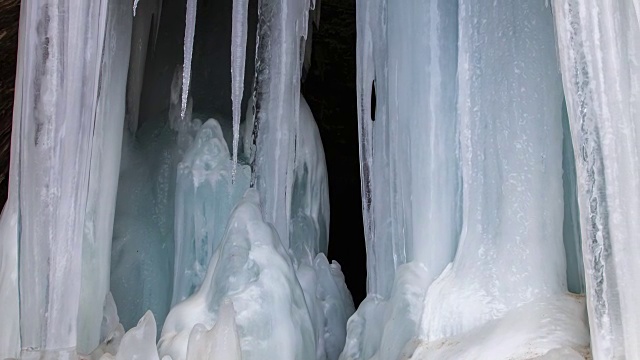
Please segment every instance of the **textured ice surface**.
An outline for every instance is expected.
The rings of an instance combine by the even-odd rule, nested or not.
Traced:
[[[553,360],[554,353],[572,354],[566,358],[556,354],[556,359],[570,359],[574,358],[581,359],[588,354],[589,338],[586,315],[584,311],[584,299],[572,296],[560,295],[541,299],[521,306],[509,312],[501,318],[489,321],[471,331],[440,339],[422,343],[414,351],[415,343],[409,343],[405,350],[411,359],[458,359],[462,360],[481,359],[530,359],[545,355]]]
[[[354,359],[375,359],[379,360],[404,358],[400,355],[406,355],[405,348],[408,344],[414,343],[417,336],[423,307],[422,302],[431,281],[428,270],[419,262],[412,262],[398,266],[396,270],[392,290],[388,300],[384,300],[375,295],[369,295],[362,303],[353,317],[348,322],[348,336],[345,348],[340,358],[345,360]]]
[[[637,60],[640,49],[638,39],[640,35],[640,10],[638,1],[606,2],[588,0],[553,1],[559,53],[574,149],[576,154],[577,184],[583,246],[587,299],[593,354],[596,359],[637,358],[640,354],[640,309],[637,305],[640,289],[636,284],[640,272],[640,244],[637,240],[640,229],[637,219],[640,214],[640,149],[638,136],[640,69]]]
[[[215,119],[210,119],[199,128],[191,146],[186,152],[178,165],[176,191],[175,231],[174,235],[175,245],[175,265],[172,304],[177,304],[192,294],[205,277],[209,260],[222,240],[227,222],[232,209],[248,188],[251,174],[249,167],[241,165],[234,184],[232,184],[232,172],[233,164],[219,124]]]
[[[562,237],[563,202],[562,185],[562,85],[556,64],[552,15],[550,9],[537,1],[510,2],[460,1],[459,22],[458,103],[463,184],[463,226],[459,245],[453,265],[430,288],[425,301],[421,336],[429,340],[457,335],[505,314],[509,310],[541,297],[566,292],[565,258]]]
[[[17,200],[11,194],[0,216],[0,302],[2,305],[0,308],[0,317],[4,320],[0,322],[0,358],[18,357],[20,348],[19,298],[18,291],[18,215]],[[10,180],[13,185],[14,179]]]
[[[459,168],[457,158],[455,91],[457,40],[457,2],[439,0],[399,2],[375,0],[362,2],[358,9],[358,81],[359,121],[363,208],[368,261],[368,293],[386,297],[390,295],[396,267],[408,261],[415,260],[423,262],[435,278],[453,258],[459,230]],[[371,113],[371,102],[373,86],[377,94],[375,114]]]
[[[321,252],[327,254],[328,250],[329,220],[329,197],[328,176],[323,147],[318,128],[306,100],[301,95],[299,109],[299,125],[297,133],[293,184],[291,191],[291,213],[289,237],[290,241],[289,246],[293,253],[295,259],[311,263],[316,254]]]
[[[76,345],[78,313],[80,295],[83,229],[89,184],[91,153],[98,118],[97,105],[107,11],[107,2],[97,3],[95,7],[84,1],[39,1],[25,4],[21,10],[20,54],[15,107],[14,136],[11,171],[12,191],[7,210],[3,216],[3,230],[8,236],[3,238],[3,256],[11,257],[15,245],[19,251],[20,330],[1,341],[13,343],[19,333],[24,358],[37,357],[46,351],[52,356],[72,353]],[[11,261],[5,263],[3,258],[2,267],[8,266],[9,288],[6,293],[4,278],[1,293],[9,298],[7,303],[8,311],[16,311],[12,290],[16,274]],[[7,317],[6,325],[17,331],[14,312]],[[14,242],[13,229],[17,231],[19,244]],[[17,227],[12,226],[18,220]]]
[[[437,359],[526,357],[517,352],[523,349],[538,357],[555,348],[583,349],[589,344],[581,314],[584,305],[567,294],[563,232],[563,176],[562,87],[556,59],[552,13],[541,1],[459,1],[457,7],[450,2],[433,1],[404,4],[381,1],[361,1],[358,10],[358,72],[360,110],[361,170],[363,181],[363,203],[368,254],[368,298],[350,321],[344,359],[391,359],[405,357]],[[565,239],[572,248],[572,284],[580,290],[577,240],[570,220]],[[502,349],[491,351],[512,329],[520,334]],[[375,78],[376,101],[375,123],[370,112],[371,86]],[[538,325],[526,322],[548,312],[549,322]],[[462,199],[458,192],[459,166],[462,178]],[[483,331],[495,334],[495,338],[482,339]],[[569,170],[566,183],[572,185]],[[570,188],[566,197],[572,201]]]
[[[135,20],[131,16],[131,1],[36,0],[23,3],[13,131],[9,198],[0,219],[0,358],[76,358],[76,348],[87,354],[79,359],[178,359],[401,359],[578,359],[589,356],[589,332],[595,359],[634,358],[640,354],[640,311],[637,306],[640,247],[635,239],[640,227],[634,220],[640,213],[638,120],[640,1],[555,0],[553,9],[539,0],[435,0],[417,1],[358,0],[358,96],[363,206],[368,258],[368,296],[345,326],[354,309],[339,266],[327,260],[329,213],[326,166],[318,130],[300,91],[310,8],[320,9],[313,1],[260,2],[255,91],[245,124],[243,150],[254,174],[243,164],[233,182],[237,158],[247,30],[247,0],[233,1],[232,85],[231,152],[216,121],[192,121],[189,88],[197,1],[188,0],[183,65],[175,70],[167,120],[163,114],[139,127],[138,111],[149,47],[155,46],[162,3],[156,0],[133,1]],[[378,103],[373,115],[371,101],[374,88]],[[158,351],[156,340],[158,326],[163,328]],[[587,321],[584,298],[566,292],[586,293]]]
[[[160,355],[170,355],[173,360],[186,359],[189,339],[193,328],[199,323],[210,329],[215,325],[221,308],[226,301],[231,301],[236,314],[235,319],[243,359],[262,359],[269,354],[277,354],[280,359],[314,359],[316,350],[314,331],[303,293],[288,255],[272,226],[264,222],[260,208],[257,191],[250,189],[231,214],[224,239],[209,264],[208,272],[203,284],[195,294],[173,308],[166,320],[159,343]]]

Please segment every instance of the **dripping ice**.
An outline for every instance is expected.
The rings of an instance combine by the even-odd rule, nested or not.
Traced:
[[[634,304],[640,293],[634,281],[640,274],[639,225],[634,221],[640,213],[640,146],[638,132],[640,68],[633,60],[639,53],[640,21],[637,2],[464,0],[357,0],[357,89],[360,162],[367,259],[367,296],[356,311],[339,264],[328,260],[330,207],[327,168],[320,134],[308,104],[300,94],[301,77],[311,48],[308,23],[318,20],[320,3],[298,0],[252,5],[246,0],[231,3],[230,55],[229,113],[204,113],[190,84],[197,78],[196,0],[186,0],[181,65],[164,71],[172,78],[168,98],[151,117],[143,106],[148,59],[158,55],[161,27],[162,1],[103,0],[93,6],[82,0],[37,0],[22,4],[8,199],[0,219],[0,358],[131,359],[410,359],[633,359],[640,356],[640,312]],[[260,14],[256,34],[249,32],[251,11]],[[255,81],[248,99],[245,78]],[[372,86],[376,93],[375,115],[371,107]],[[248,43],[256,35],[255,53]],[[246,65],[255,54],[255,69]]]

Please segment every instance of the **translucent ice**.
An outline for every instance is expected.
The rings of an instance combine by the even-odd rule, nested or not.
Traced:
[[[316,254],[321,252],[327,254],[328,250],[329,220],[329,197],[328,176],[323,147],[318,129],[310,109],[302,95],[300,99],[299,125],[297,133],[293,184],[291,191],[291,215],[289,236],[290,240],[289,246],[293,253],[295,259],[311,263]]]
[[[637,59],[640,49],[640,10],[638,1],[624,1],[604,2],[588,0],[553,1],[557,39],[574,149],[576,157],[578,200],[583,247],[587,299],[593,354],[596,359],[637,358],[640,353],[640,310],[637,305],[640,289],[636,284],[640,271],[640,244],[637,240],[640,229],[637,219],[640,214],[640,145],[638,136],[640,69]]]
[[[201,324],[207,329],[212,329],[218,320],[224,317],[219,313],[225,301],[231,301],[236,314],[235,319],[243,359],[262,359],[269,354],[278,354],[279,359],[315,359],[316,348],[313,328],[303,293],[296,277],[293,265],[272,226],[263,221],[257,192],[251,188],[233,211],[226,228],[224,239],[209,264],[207,275],[202,286],[190,297],[172,309],[166,320],[159,343],[160,355],[170,355],[173,360],[186,359],[190,335],[197,324]]]
[[[117,305],[121,321],[126,329],[133,327],[148,309],[156,316],[158,324],[162,324],[171,304],[174,252],[174,205],[176,182],[176,171],[180,153],[177,144],[177,134],[162,121],[146,121],[133,139],[125,132],[121,167],[118,190],[111,256],[110,288]]]
[[[241,165],[234,184],[232,184],[232,172],[233,164],[219,124],[215,119],[210,119],[200,127],[191,146],[184,155],[177,169],[175,233],[175,267],[172,304],[177,304],[192,294],[201,284],[206,274],[209,260],[222,240],[229,215],[248,187],[250,180],[250,168]]]
[[[101,66],[101,85],[98,97],[95,127],[93,131],[93,145],[91,151],[90,176],[83,237],[81,289],[80,305],[78,316],[78,351],[88,353],[98,346],[100,337],[100,326],[102,318],[102,305],[109,290],[110,281],[109,277],[111,254],[111,248],[122,143],[123,126],[125,115],[125,95],[123,90],[126,86],[127,76],[127,68],[130,50],[132,25],[128,0],[109,1],[105,37],[105,41],[109,46],[105,46]]]

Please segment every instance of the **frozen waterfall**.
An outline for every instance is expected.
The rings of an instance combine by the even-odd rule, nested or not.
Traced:
[[[312,27],[320,25],[320,0],[35,0],[22,2],[11,146],[9,197],[0,218],[0,359],[289,360],[640,359],[640,311],[634,302],[640,295],[640,242],[634,238],[640,233],[640,104],[640,2],[636,0],[356,0],[356,101],[359,142],[362,211],[367,257],[367,296],[356,310],[340,264],[331,260],[329,174],[320,127],[300,90],[310,65]]]

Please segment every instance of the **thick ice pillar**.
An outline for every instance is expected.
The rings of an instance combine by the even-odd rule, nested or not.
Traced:
[[[368,263],[368,292],[386,297],[390,294],[396,267],[408,261],[421,261],[429,270],[435,278],[453,258],[459,230],[459,169],[457,152],[456,115],[457,3],[443,0],[398,2],[380,0],[358,1],[358,89],[361,169]],[[376,92],[376,108],[372,109],[372,93],[374,87]]]
[[[80,305],[78,321],[78,351],[86,354],[91,352],[99,345],[101,325],[103,317],[103,305],[109,289],[110,277],[111,248],[122,143],[123,125],[125,114],[125,94],[131,38],[132,18],[129,0],[109,0],[105,40],[105,45],[102,51],[101,78],[96,114],[93,144],[91,151],[91,159],[88,197],[86,210],[82,254],[82,276]]]
[[[557,37],[565,91],[576,160],[583,255],[586,277],[588,310],[594,359],[634,359],[640,357],[640,308],[636,305],[640,294],[638,279],[640,275],[640,221],[640,104],[640,65],[637,60],[640,53],[639,5],[637,1],[568,0],[553,2]]]
[[[18,61],[17,65],[11,141],[9,178],[8,180],[10,189],[16,189],[9,192],[7,201],[0,213],[0,304],[0,319],[4,319],[0,324],[0,359],[20,357],[20,312],[19,307],[18,248],[19,234],[18,230],[19,222],[19,195],[17,190],[20,180],[19,172],[20,157],[19,157],[21,126],[23,78],[29,69],[25,61]],[[26,51],[30,49],[26,44],[27,26],[21,26],[19,30],[18,59],[23,59]],[[25,23],[29,14],[26,10],[27,6],[23,6],[20,15],[20,23]]]
[[[508,311],[535,299],[566,292],[565,258],[562,237],[563,202],[562,183],[562,86],[556,60],[551,10],[538,0],[516,1],[503,0],[493,1],[464,0],[459,3],[458,105],[463,186],[463,226],[455,261],[429,289],[423,314],[422,337],[433,340],[465,332],[487,321],[501,317]]]
[[[76,347],[77,321],[80,294],[83,235],[93,137],[100,80],[101,59],[107,14],[107,1],[59,0],[36,0],[23,3],[20,40],[22,45],[18,83],[21,90],[16,106],[20,124],[15,130],[21,133],[14,155],[18,163],[11,169],[18,172],[12,191],[18,191],[19,217],[19,245],[20,331],[23,358],[39,357],[46,350],[51,356],[61,358],[70,356]]]

